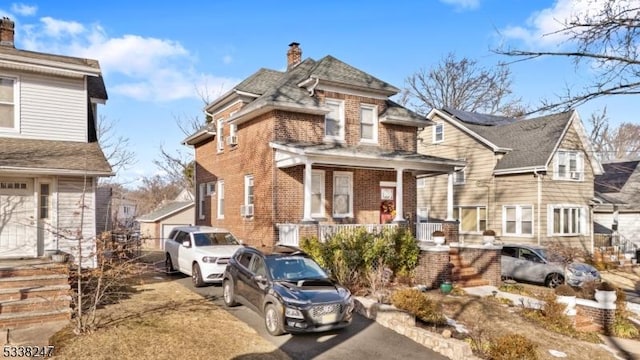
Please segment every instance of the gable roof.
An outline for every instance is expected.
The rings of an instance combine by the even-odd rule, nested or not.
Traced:
[[[317,62],[313,69],[309,73],[309,78],[315,78],[333,83],[338,83],[344,85],[372,90],[377,90],[389,93],[390,96],[400,91],[399,89],[369,74],[339,60],[330,55],[327,55]]]
[[[619,161],[604,163],[602,164],[604,169],[604,174],[595,177],[595,191],[602,193],[614,193],[619,192],[622,190],[638,167],[640,160],[633,161]]]
[[[255,73],[250,76],[237,85],[236,85],[234,89],[248,93],[261,95],[265,93],[268,89],[276,84],[282,77],[284,73],[279,71],[263,68],[261,68]]]
[[[170,201],[160,208],[149,213],[141,216],[136,219],[139,222],[154,222],[159,221],[165,218],[185,210],[191,207],[195,206],[194,201]]]
[[[72,174],[86,174],[94,176],[113,176],[113,172],[100,147],[98,142],[85,143],[81,142],[7,138],[0,138],[0,171],[26,172],[57,175]]]

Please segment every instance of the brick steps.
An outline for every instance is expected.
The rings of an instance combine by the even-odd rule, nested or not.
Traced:
[[[68,295],[71,287],[67,284],[63,285],[54,285],[31,288],[23,288],[21,287],[0,289],[0,302],[11,300],[22,300],[34,298],[53,298]]]
[[[490,281],[485,279],[477,278],[473,278],[475,279],[458,280],[454,281],[455,284],[462,287],[470,287],[481,286],[490,285]]]
[[[57,310],[63,308],[68,308],[71,301],[71,297],[67,295],[56,298],[33,298],[21,300],[12,300],[0,301],[0,313],[4,314],[26,312],[36,311],[37,312]]]
[[[0,274],[2,274],[2,277],[18,277],[38,275],[43,274],[43,272],[47,274],[67,274],[68,270],[66,266],[58,264],[39,264],[37,265],[22,266],[12,267],[4,267],[0,266]]]
[[[451,275],[452,277],[452,281],[457,285],[463,287],[468,287],[488,285],[491,284],[489,280],[482,279],[481,275],[477,271],[474,267],[464,261],[459,255],[457,249],[450,249],[450,265],[453,266]]]
[[[67,308],[63,310],[35,311],[15,313],[0,314],[0,328],[11,328],[26,327],[29,325],[41,324],[50,322],[66,320],[67,321],[71,319],[71,308]]]
[[[34,288],[44,286],[59,285],[68,284],[68,275],[64,274],[47,274],[45,275],[17,276],[11,277],[2,277],[0,280],[0,289],[17,288]]]

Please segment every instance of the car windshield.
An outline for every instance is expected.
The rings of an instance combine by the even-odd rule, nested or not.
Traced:
[[[559,263],[563,263],[565,259],[560,255],[554,252],[547,251],[546,249],[536,249],[536,252],[544,259],[549,262]]]
[[[298,256],[289,256],[283,257],[267,258],[267,264],[272,278],[276,281],[296,281],[310,279],[324,279],[328,277],[326,273],[322,269],[316,262],[309,258]]]
[[[220,232],[215,233],[197,233],[193,234],[194,238],[195,246],[199,247],[200,246],[229,245],[238,245],[238,242],[232,234],[228,233]]]

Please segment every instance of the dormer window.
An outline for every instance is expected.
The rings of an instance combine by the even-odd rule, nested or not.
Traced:
[[[584,178],[584,166],[583,155],[581,152],[574,150],[557,150],[554,160],[554,173],[553,180],[565,180],[582,181]]]
[[[433,127],[433,143],[439,143],[443,141],[444,139],[444,124],[442,123],[436,123]]]
[[[325,105],[330,111],[325,116],[325,139],[332,140],[344,140],[344,129],[345,125],[344,108],[344,102],[340,100],[332,99],[328,99],[325,101]]]

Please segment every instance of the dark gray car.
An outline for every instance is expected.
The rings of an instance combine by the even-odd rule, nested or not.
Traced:
[[[566,283],[572,286],[580,286],[586,281],[600,281],[600,274],[594,267],[588,264],[576,262],[565,265],[560,258],[552,258],[545,248],[541,246],[531,245],[521,245],[509,244],[503,246],[501,261],[501,274],[503,278],[507,278],[536,283],[542,283],[549,287],[554,288],[561,284]]]

